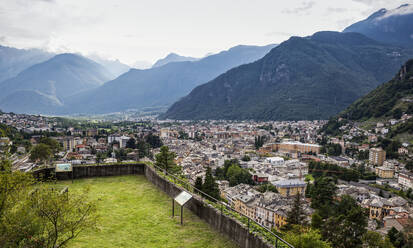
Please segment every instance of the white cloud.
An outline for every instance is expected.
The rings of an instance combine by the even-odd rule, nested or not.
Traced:
[[[244,0],[211,0],[207,1],[197,0],[141,0],[137,1],[123,0],[112,1],[104,0],[0,0],[0,35],[2,44],[19,47],[40,47],[57,52],[78,52],[84,54],[99,53],[111,58],[118,58],[123,62],[132,65],[137,61],[148,61],[153,62],[172,51],[184,56],[201,57],[208,53],[215,53],[239,44],[263,45],[282,42],[292,35],[306,36],[322,30],[340,30],[347,25],[365,18],[370,14],[381,8],[396,8],[402,0],[293,0],[285,1],[263,0],[258,1]]]

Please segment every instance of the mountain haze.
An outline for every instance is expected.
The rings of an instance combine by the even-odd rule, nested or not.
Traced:
[[[65,100],[65,108],[62,112],[66,114],[73,113],[106,113],[122,111],[130,109],[138,109],[149,107],[167,106],[189,93],[193,88],[212,79],[230,69],[237,66],[254,61],[261,58],[272,49],[275,45],[261,46],[238,46],[214,55],[206,57],[197,61],[191,61],[169,63],[163,66],[153,68],[145,70],[132,69],[126,73],[98,88],[75,95]]]
[[[22,71],[35,64],[43,62],[49,59],[54,56],[54,54],[48,53],[43,51],[39,49],[18,49],[10,47],[2,46],[0,44],[0,82],[10,78],[14,77]]]
[[[76,93],[97,87],[101,85],[113,76],[102,66],[91,60],[75,54],[60,54],[44,62],[32,66],[21,72],[15,77],[0,83],[0,108],[6,111],[10,111],[30,113],[49,113],[54,112],[55,108],[63,105],[62,99]]]
[[[379,85],[392,77],[404,61],[413,56],[413,50],[389,45],[385,45],[357,33],[319,32],[309,37],[293,37],[275,48],[263,58],[253,63],[237,67],[221,75],[215,79],[194,89],[189,95],[172,105],[163,117],[174,119],[228,119],[285,120],[320,119],[326,119],[342,110],[354,101]]]
[[[162,66],[172,62],[176,62],[191,61],[195,61],[200,59],[189,57],[181,56],[175,53],[171,53],[166,56],[166,57],[155,62],[153,66],[151,67],[153,68]]]

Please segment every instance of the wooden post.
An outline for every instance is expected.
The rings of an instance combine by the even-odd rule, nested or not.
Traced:
[[[181,206],[181,225],[183,225],[183,206]]]
[[[174,217],[174,199],[172,199],[172,217]]]

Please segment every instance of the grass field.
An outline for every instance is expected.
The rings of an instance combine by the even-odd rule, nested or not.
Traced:
[[[165,194],[152,185],[144,176],[138,175],[131,176],[112,177],[75,180],[73,186],[70,181],[58,182],[58,184],[69,186],[69,194],[74,193],[84,187],[90,186],[90,196],[97,200],[98,206],[99,219],[98,230],[85,231],[69,244],[69,247],[148,247],[185,248],[226,247],[230,248],[237,247],[234,243],[212,229],[204,222],[188,210],[184,209],[184,226],[181,226],[179,217],[171,218],[171,199]]]

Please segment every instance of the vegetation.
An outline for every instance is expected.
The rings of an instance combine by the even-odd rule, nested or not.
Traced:
[[[379,117],[395,118],[400,117],[400,113],[408,110],[408,105],[404,105],[402,110],[397,107],[404,97],[413,95],[413,82],[410,78],[413,73],[413,60],[409,60],[405,65],[404,68],[406,68],[407,73],[400,78],[401,73],[398,73],[395,78],[387,83],[383,84],[365,96],[355,102],[346,110],[340,115],[351,120],[365,120],[371,118],[381,118]]]
[[[68,246],[77,248],[102,247],[135,247],[150,248],[154,247],[177,248],[181,247],[196,248],[206,247],[213,248],[236,248],[235,244],[220,234],[214,231],[211,227],[184,207],[184,226],[180,225],[179,215],[181,211],[175,211],[176,218],[171,218],[171,198],[156,188],[144,176],[130,175],[132,176],[110,177],[75,180],[74,184],[64,181],[58,182],[56,186],[68,186],[71,194],[82,192],[82,188],[89,187],[89,193],[93,200],[98,202],[96,214],[100,215],[98,229],[89,229],[70,242]]]
[[[160,150],[160,153],[156,154],[156,166],[169,172],[173,172],[172,173],[179,171],[180,167],[178,167],[175,163],[174,158],[175,160],[176,155],[174,152],[170,152],[168,147],[166,146],[162,146]]]
[[[310,161],[309,166],[309,171],[315,178],[323,176],[329,176],[337,178],[342,180],[349,181],[358,181],[359,179],[372,180],[376,178],[375,174],[367,171],[363,165],[357,168],[353,169],[344,168],[337,165],[324,162]]]
[[[207,83],[197,87],[186,97],[181,99],[169,108],[164,117],[172,119],[197,120],[205,119],[262,120],[283,120],[326,119],[340,112],[354,101],[393,76],[403,63],[413,56],[413,51],[380,44],[359,34],[354,33],[318,32],[312,36],[303,38],[293,37],[273,49],[263,58],[253,63],[234,68]],[[400,51],[401,57],[391,57],[387,56],[396,49]],[[381,106],[381,100],[363,107]]]
[[[96,215],[96,205],[94,201],[90,201],[87,188],[85,188],[75,194],[71,192],[63,192],[55,185],[46,185],[36,181],[28,174],[20,172],[11,172],[11,167],[10,162],[2,159],[0,169],[0,247],[22,247],[45,248],[53,248],[66,247],[68,243],[84,231],[96,227],[97,216]]]
[[[202,185],[202,191],[215,199],[220,199],[218,184],[215,182],[215,178],[213,177],[212,172],[210,167],[208,167],[206,171],[205,179],[203,184]],[[210,200],[212,200],[211,198]]]
[[[257,150],[263,146],[265,142],[265,137],[263,136],[257,136],[259,137],[255,137],[255,140],[254,145]]]
[[[252,179],[252,176],[249,171],[240,167],[239,162],[236,158],[231,160],[227,160],[224,162],[224,166],[220,168],[217,168],[215,172],[216,177],[221,180],[228,180],[231,187],[242,183],[253,185],[254,183]]]
[[[333,247],[344,248],[352,248],[363,247],[363,243],[362,239],[367,231],[367,214],[366,210],[359,206],[355,200],[349,196],[345,195],[339,200],[336,199],[336,187],[333,180],[327,177],[321,177],[316,179],[310,191],[311,199],[312,197],[311,207],[316,210],[312,218],[312,227],[319,229],[324,240],[329,241]]]

